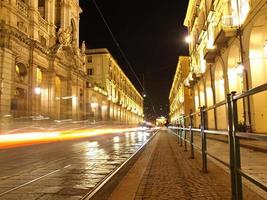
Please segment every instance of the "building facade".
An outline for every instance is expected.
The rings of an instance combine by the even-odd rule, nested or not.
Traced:
[[[124,73],[116,61],[107,49],[90,49],[86,51],[87,59],[87,74],[89,75],[89,79],[90,83],[92,83],[91,87],[103,94],[107,98],[101,99],[94,95],[91,97],[94,106],[97,111],[93,113],[99,118],[100,117],[110,120],[125,122],[130,123],[138,123],[143,122],[143,97],[139,93],[131,82]]]
[[[190,64],[190,57],[186,56],[180,56],[178,62],[171,89],[169,95],[169,102],[170,108],[169,119],[170,123],[174,125],[175,124],[180,123],[179,121],[182,116],[190,115],[190,111],[193,111],[193,102],[192,93],[189,87],[188,88],[188,83],[184,82],[186,81],[189,74]]]
[[[190,0],[189,2],[184,25],[188,27],[188,31],[190,38],[189,48],[190,54],[190,73],[188,77],[188,83],[190,81],[194,96],[195,111],[200,106],[210,106],[225,100],[228,94],[233,91],[240,93],[261,85],[267,82],[267,5],[265,1],[257,0]],[[265,102],[267,98],[267,93],[264,92],[243,100],[238,100],[238,120],[240,125],[244,125],[249,131],[258,132],[267,132],[267,106]],[[208,113],[208,127],[218,129],[227,129],[227,112],[226,107],[220,107]]]
[[[65,1],[61,0],[5,0],[0,2],[0,89],[0,109],[1,117],[5,116],[20,117],[36,115],[48,116],[54,119],[84,119],[86,81],[88,78],[86,74],[85,43],[79,49],[79,15],[81,11],[78,0]]]

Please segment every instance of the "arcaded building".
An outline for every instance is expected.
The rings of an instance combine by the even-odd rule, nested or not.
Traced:
[[[89,80],[92,88],[102,94],[101,96],[93,94],[91,94],[92,103],[94,115],[109,120],[125,122],[130,123],[138,123],[143,121],[143,98],[131,82],[127,77],[111,54],[107,49],[103,48],[104,49],[92,49],[86,50],[87,62],[87,73],[89,76]]]
[[[267,82],[267,5],[265,1],[257,0],[190,0],[189,2],[184,25],[187,26],[190,38],[189,51],[190,49],[190,73],[187,80],[192,82],[191,86],[193,91],[195,110],[198,110],[200,106],[211,106],[222,101],[226,100],[227,95],[233,91],[241,93],[261,85]],[[238,118],[239,124],[246,126],[248,131],[259,132],[267,132],[267,104],[266,106],[267,93],[265,92],[238,101]],[[224,106],[208,112],[208,128],[217,129],[227,129],[227,110]]]
[[[170,123],[174,125],[179,124],[181,123],[181,119],[182,117],[190,114],[193,110],[193,97],[192,92],[187,82],[186,81],[189,74],[190,64],[190,57],[188,56],[180,56],[178,60],[178,62],[173,80],[171,89],[169,95],[169,102],[170,108],[169,117]]]
[[[5,0],[0,2],[0,113],[1,117],[12,117],[16,118],[28,116],[47,116],[53,119],[83,119],[86,115],[86,83],[88,79],[86,72],[86,67],[85,44],[83,43],[79,49],[79,16],[81,12],[78,0],[70,0],[66,1],[58,0]]]

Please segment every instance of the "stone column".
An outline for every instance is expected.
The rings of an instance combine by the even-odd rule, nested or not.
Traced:
[[[54,71],[50,71],[47,73],[47,77],[48,95],[48,111],[49,115],[52,119],[56,119],[58,118],[57,114],[56,105],[56,101],[59,101],[56,98],[55,94],[56,86],[56,75]]]
[[[40,102],[40,94],[36,94],[35,89],[37,86],[38,88],[37,81],[37,67],[36,65],[32,65],[30,72],[31,70],[30,78],[31,76],[30,84],[31,82],[29,89],[29,110],[31,110],[31,114],[33,115],[37,115],[40,114],[39,106]]]
[[[38,5],[38,1],[36,0],[29,0],[29,16],[31,24],[30,25],[30,29],[29,34],[30,32],[31,37],[33,37],[33,39],[38,41],[39,39],[39,34],[38,36],[39,32],[38,30],[39,28],[39,20]]]
[[[11,107],[12,89],[12,75],[13,69],[15,66],[15,59],[13,54],[12,51],[11,51],[7,49],[0,49],[0,56],[1,54],[0,61],[0,117],[7,115],[11,115]]]
[[[42,71],[42,81],[41,86],[42,90],[41,95],[41,108],[40,108],[42,115],[48,116],[49,114],[48,109],[49,105],[48,107],[49,100],[48,97],[49,99],[48,90],[48,82],[49,78],[48,74],[46,70]]]
[[[107,112],[106,114],[107,116],[106,115],[107,121],[110,121],[110,101],[108,101],[107,108]]]
[[[47,0],[46,13],[47,18],[46,18],[48,22],[49,26],[49,33],[50,35],[54,35],[55,34],[54,30],[55,32],[54,28],[55,22],[55,0]]]

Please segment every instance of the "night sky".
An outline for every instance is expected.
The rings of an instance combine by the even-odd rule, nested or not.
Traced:
[[[145,90],[148,96],[145,100],[145,114],[148,117],[168,116],[168,97],[178,60],[178,56],[188,54],[188,45],[184,42],[184,38],[187,34],[187,29],[183,26],[188,0],[170,0],[162,1],[136,0],[132,1],[120,0],[96,0],[96,1],[121,48],[134,69],[141,82],[144,73]],[[111,37],[92,0],[80,0],[80,5],[83,11],[80,17],[80,41],[85,40],[87,48],[107,48],[118,62],[120,66],[141,94],[142,90],[137,81]],[[156,114],[154,113],[152,103],[154,106]]]

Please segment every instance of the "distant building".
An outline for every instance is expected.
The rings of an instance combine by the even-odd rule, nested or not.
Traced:
[[[181,117],[185,116],[190,114],[190,110],[193,110],[193,100],[191,91],[189,87],[189,83],[186,80],[189,74],[190,64],[190,58],[187,56],[180,56],[178,62],[171,89],[169,95],[169,99],[170,111],[169,115],[170,123],[172,124],[176,124],[180,123]]]
[[[200,106],[210,106],[226,100],[227,95],[233,91],[240,93],[261,85],[267,83],[267,11],[267,5],[265,1],[259,0],[252,1],[248,0],[190,0],[184,22],[184,25],[188,27],[189,36],[190,66],[190,73],[188,77],[188,81],[193,90],[195,110],[196,112]],[[238,100],[238,120],[240,124],[247,126],[249,130],[256,132],[267,132],[267,104],[266,106],[267,93],[265,92],[253,96],[250,99]],[[227,110],[225,105],[213,110],[208,111],[208,127],[212,129],[227,129]]]
[[[167,125],[167,118],[166,118],[162,116],[163,117],[158,117],[156,120],[156,126],[163,126]]]
[[[88,65],[87,66],[87,74],[88,74],[90,83],[92,83],[92,87],[96,90],[102,91],[104,96],[100,98],[92,93],[90,98],[94,104],[97,108],[95,110],[91,110],[98,118],[101,117],[105,119],[125,122],[132,123],[136,123],[143,122],[143,98],[131,82],[127,77],[118,64],[107,49],[90,49],[86,51]]]

